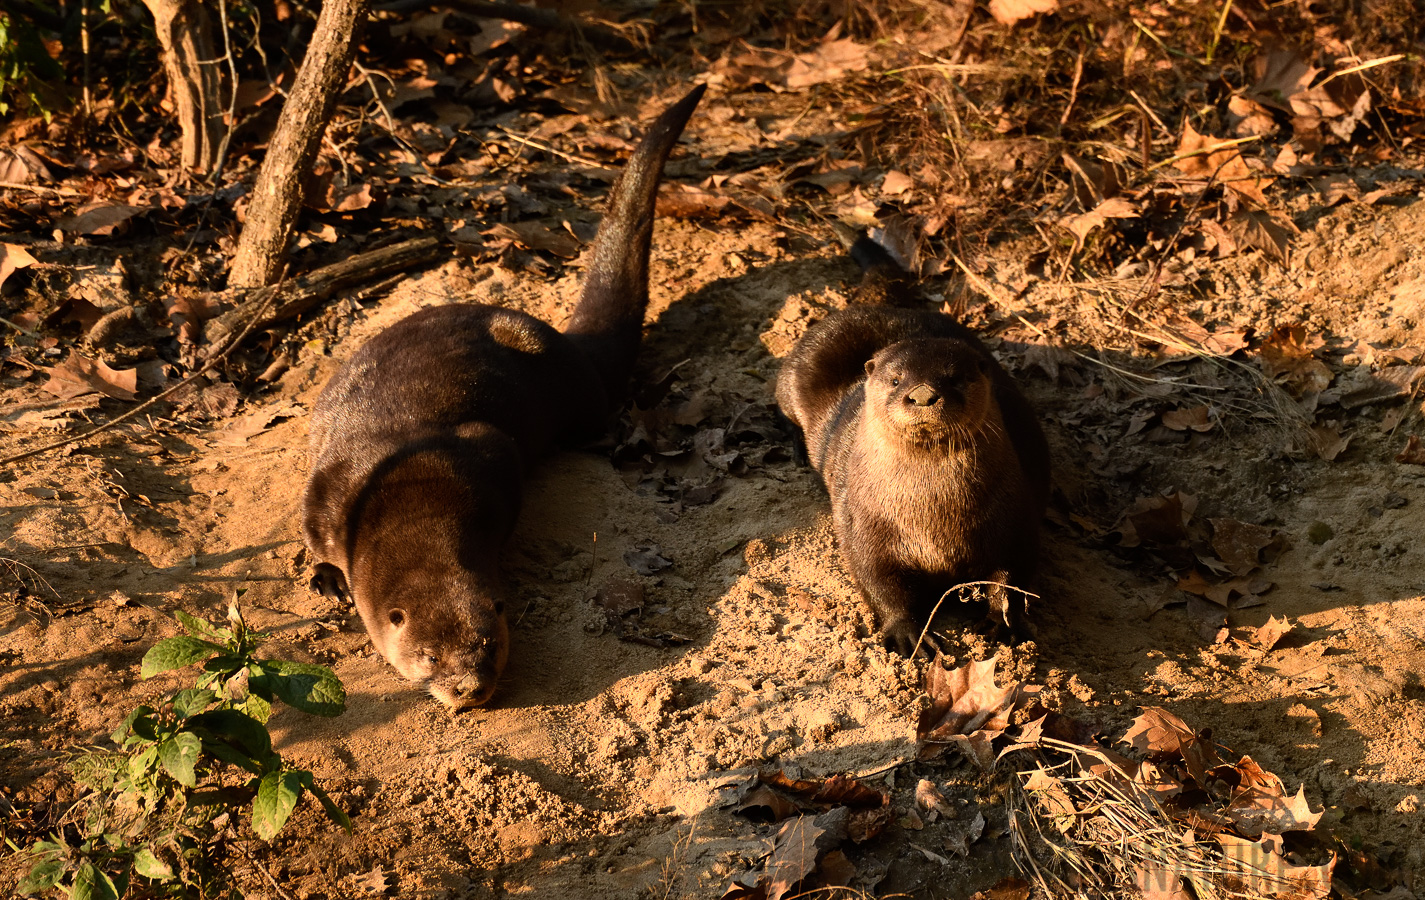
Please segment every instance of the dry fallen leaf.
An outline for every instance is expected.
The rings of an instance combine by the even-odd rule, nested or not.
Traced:
[[[391,876],[385,873],[381,865],[375,865],[371,871],[360,876],[351,876],[356,887],[362,894],[385,894],[393,887]]]
[[[1417,435],[1409,435],[1405,448],[1395,458],[1397,462],[1418,465],[1425,465],[1425,447]]]
[[[1149,861],[1140,865],[1135,873],[1134,884],[1141,894],[1143,900],[1192,900],[1192,895],[1187,893],[1178,874],[1159,864]]]
[[[1231,235],[1240,245],[1259,249],[1278,262],[1287,263],[1291,239],[1299,231],[1292,221],[1275,212],[1243,209],[1231,216],[1226,223]]]
[[[1272,616],[1266,623],[1255,630],[1252,635],[1252,641],[1260,648],[1265,651],[1271,651],[1283,637],[1292,631],[1293,627],[1287,618]]]
[[[1036,15],[1054,12],[1059,9],[1059,0],[990,0],[989,11],[998,22],[1005,25],[1012,25],[1019,21]]]
[[[98,201],[79,208],[70,216],[60,220],[56,225],[60,230],[70,234],[87,235],[110,235],[130,218],[148,211],[148,208],[106,201]]]
[[[1204,433],[1210,431],[1213,427],[1208,406],[1203,405],[1192,408],[1172,410],[1164,413],[1161,417],[1161,421],[1164,426],[1175,431],[1182,431],[1190,429],[1196,432]]]
[[[215,435],[216,443],[226,446],[244,446],[249,439],[268,430],[279,420],[299,416],[306,411],[300,404],[286,404],[278,402],[240,417]]]
[[[1251,892],[1254,896],[1292,900],[1326,900],[1331,891],[1331,874],[1336,861],[1334,854],[1328,862],[1319,866],[1291,866],[1273,847],[1273,842],[1265,841],[1254,842],[1230,835],[1222,834],[1215,837],[1228,861],[1232,864],[1229,883],[1235,882],[1238,890]]]
[[[795,57],[786,74],[785,83],[788,88],[797,89],[840,80],[848,73],[863,71],[868,67],[868,48],[848,38],[821,43],[811,54],[800,54]]]
[[[1197,133],[1189,123],[1184,123],[1184,130],[1175,155],[1191,154],[1175,161],[1172,165],[1189,178],[1213,178],[1225,187],[1263,207],[1268,204],[1262,190],[1276,179],[1264,173],[1254,172],[1236,145],[1213,149],[1227,142],[1222,139]]]
[[[1245,576],[1262,563],[1261,554],[1262,550],[1275,546],[1280,550],[1282,542],[1275,529],[1224,518],[1208,519],[1212,529],[1212,548],[1232,573],[1239,576]]]
[[[950,745],[956,744],[984,769],[993,763],[992,741],[1007,727],[1011,713],[1018,705],[1038,692],[1038,687],[1012,683],[1001,688],[994,681],[995,659],[973,662],[951,671],[945,668],[941,657],[937,657],[926,673],[925,689],[932,704],[920,714],[917,729],[918,759],[925,760],[936,758]]]
[[[1237,764],[1223,767],[1213,772],[1238,781],[1229,800],[1222,812],[1242,834],[1251,837],[1258,837],[1265,832],[1279,835],[1289,831],[1311,831],[1325,813],[1313,813],[1305,796],[1305,787],[1301,786],[1296,795],[1288,797],[1280,777],[1263,769],[1248,756],[1244,756]]]
[[[1265,373],[1274,380],[1286,386],[1298,397],[1307,392],[1319,392],[1326,389],[1332,378],[1331,370],[1314,356],[1315,351],[1325,344],[1318,335],[1308,335],[1303,324],[1276,327],[1258,351],[1258,358]]]
[[[661,555],[661,547],[657,544],[649,543],[637,545],[624,553],[624,560],[638,575],[649,576],[673,565],[672,561],[665,558]]]
[[[1137,547],[1145,544],[1158,547],[1169,547],[1180,543],[1189,537],[1186,527],[1197,505],[1196,497],[1179,491],[1167,496],[1155,495],[1141,498],[1122,514],[1113,529],[1121,535],[1119,546],[1127,548]]]
[[[137,369],[114,370],[101,360],[90,359],[76,352],[72,352],[63,362],[47,371],[51,378],[42,386],[44,390],[62,399],[69,399],[96,391],[111,397],[124,400],[135,400],[137,384]]]
[[[35,264],[37,260],[22,246],[8,243],[0,243],[0,286],[16,270]]]
[[[1143,707],[1143,711],[1120,740],[1129,744],[1142,753],[1158,759],[1182,758],[1191,777],[1201,786],[1208,784],[1207,772],[1222,763],[1215,746],[1208,738],[1195,732],[1183,721],[1166,710],[1156,707]]]
[[[968,900],[1029,900],[1031,889],[1030,883],[1022,878],[1014,877],[1007,877],[1002,879],[986,891],[976,892]]]

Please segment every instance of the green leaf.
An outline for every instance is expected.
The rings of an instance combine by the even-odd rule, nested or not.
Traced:
[[[136,852],[133,859],[135,871],[141,876],[154,880],[166,881],[174,879],[174,872],[172,868],[161,860],[148,847],[143,847]]]
[[[22,895],[34,894],[52,888],[60,879],[64,872],[64,866],[62,861],[55,858],[37,863],[16,887],[17,892]]]
[[[117,744],[122,744],[133,729],[135,722],[142,717],[149,716],[154,712],[153,708],[146,705],[140,705],[130,712],[121,723],[110,735],[110,739]]]
[[[118,900],[120,894],[114,882],[103,872],[88,861],[83,861],[79,866],[70,894],[71,900]]]
[[[264,758],[272,753],[271,735],[262,723],[239,711],[230,709],[217,709],[199,714],[188,720],[187,725],[205,738],[230,743],[254,758]]]
[[[175,694],[171,701],[174,710],[180,719],[185,719],[206,709],[217,696],[215,691],[190,688],[182,690]]]
[[[234,707],[261,723],[266,723],[271,715],[272,705],[268,700],[256,694],[249,694],[243,703]]]
[[[174,616],[185,628],[189,633],[196,636],[200,635],[220,641],[230,642],[235,638],[231,630],[217,627],[205,620],[196,617],[182,610],[176,610]]]
[[[194,769],[199,757],[202,746],[201,738],[192,732],[184,731],[175,734],[158,746],[159,760],[170,775],[186,787],[195,787],[197,782]]]
[[[140,678],[148,678],[161,673],[185,667],[218,654],[225,653],[226,648],[211,642],[188,636],[178,636],[166,639],[153,646],[144,656],[141,666]]]
[[[252,808],[252,826],[258,837],[266,841],[271,841],[283,826],[295,808],[305,786],[302,772],[271,772],[262,778]]]
[[[310,780],[310,772],[306,787],[317,797],[329,819],[341,826],[348,834],[352,834],[352,823],[348,814],[321,788]]]
[[[337,676],[329,668],[320,665],[280,660],[261,660],[257,666],[262,675],[248,679],[250,687],[261,693],[269,692],[300,711],[327,717],[340,715],[345,709],[345,690]]]

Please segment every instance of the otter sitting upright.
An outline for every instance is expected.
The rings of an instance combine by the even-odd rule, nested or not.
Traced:
[[[317,568],[312,583],[329,596],[352,595],[375,647],[405,678],[426,684],[435,697],[456,709],[483,704],[492,696],[508,655],[509,641],[498,556],[517,519],[523,473],[554,441],[598,435],[623,395],[643,330],[655,196],[663,165],[705,89],[701,85],[655,120],[611,192],[609,209],[600,225],[580,300],[563,332],[524,313],[485,305],[455,304],[418,311],[371,339],[330,379],[316,405],[309,430],[312,468],[303,503],[303,532]]]
[[[783,413],[802,429],[810,462],[821,475],[832,500],[833,521],[842,557],[879,622],[885,646],[909,656],[939,597],[960,583],[990,581],[991,612],[1012,629],[1020,627],[1023,602],[1014,598],[1033,585],[1038,552],[1038,533],[1050,487],[1049,449],[1032,408],[1007,373],[972,332],[948,314],[899,307],[906,297],[884,298],[885,285],[909,285],[889,275],[900,269],[880,245],[862,236],[850,250],[875,286],[873,306],[853,304],[812,325],[787,357],[777,380],[776,398]]]

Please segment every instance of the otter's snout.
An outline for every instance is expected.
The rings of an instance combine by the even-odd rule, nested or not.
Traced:
[[[467,673],[457,683],[449,688],[452,705],[458,707],[483,705],[493,693],[495,685],[494,679],[484,677],[476,673]]]
[[[909,405],[924,407],[933,406],[941,400],[941,394],[927,384],[920,384],[909,391],[905,396],[905,402]]]

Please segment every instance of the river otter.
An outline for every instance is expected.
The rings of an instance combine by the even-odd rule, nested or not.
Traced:
[[[519,514],[522,475],[555,441],[596,437],[621,401],[642,334],[655,196],[664,163],[705,89],[700,85],[655,120],[612,190],[608,211],[600,224],[579,303],[562,332],[522,312],[462,303],[426,309],[405,318],[366,343],[331,379],[318,399],[310,424],[311,471],[303,503],[303,534],[315,560],[314,586],[330,596],[352,596],[377,650],[407,679],[426,684],[433,695],[455,709],[486,703],[508,659],[509,641],[498,556]]]
[[[1032,588],[1038,549],[1038,532],[1049,492],[1048,446],[1031,406],[1001,366],[972,332],[948,314],[904,307],[907,298],[886,293],[911,289],[884,248],[864,236],[852,248],[852,256],[864,267],[875,306],[854,303],[813,325],[790,352],[777,379],[776,399],[783,413],[802,429],[810,462],[821,475],[832,500],[833,521],[842,557],[880,623],[884,645],[909,656],[936,602],[948,590],[967,581],[989,581],[1021,590],[990,589],[991,612],[1013,630],[1022,625],[1022,591]]]

